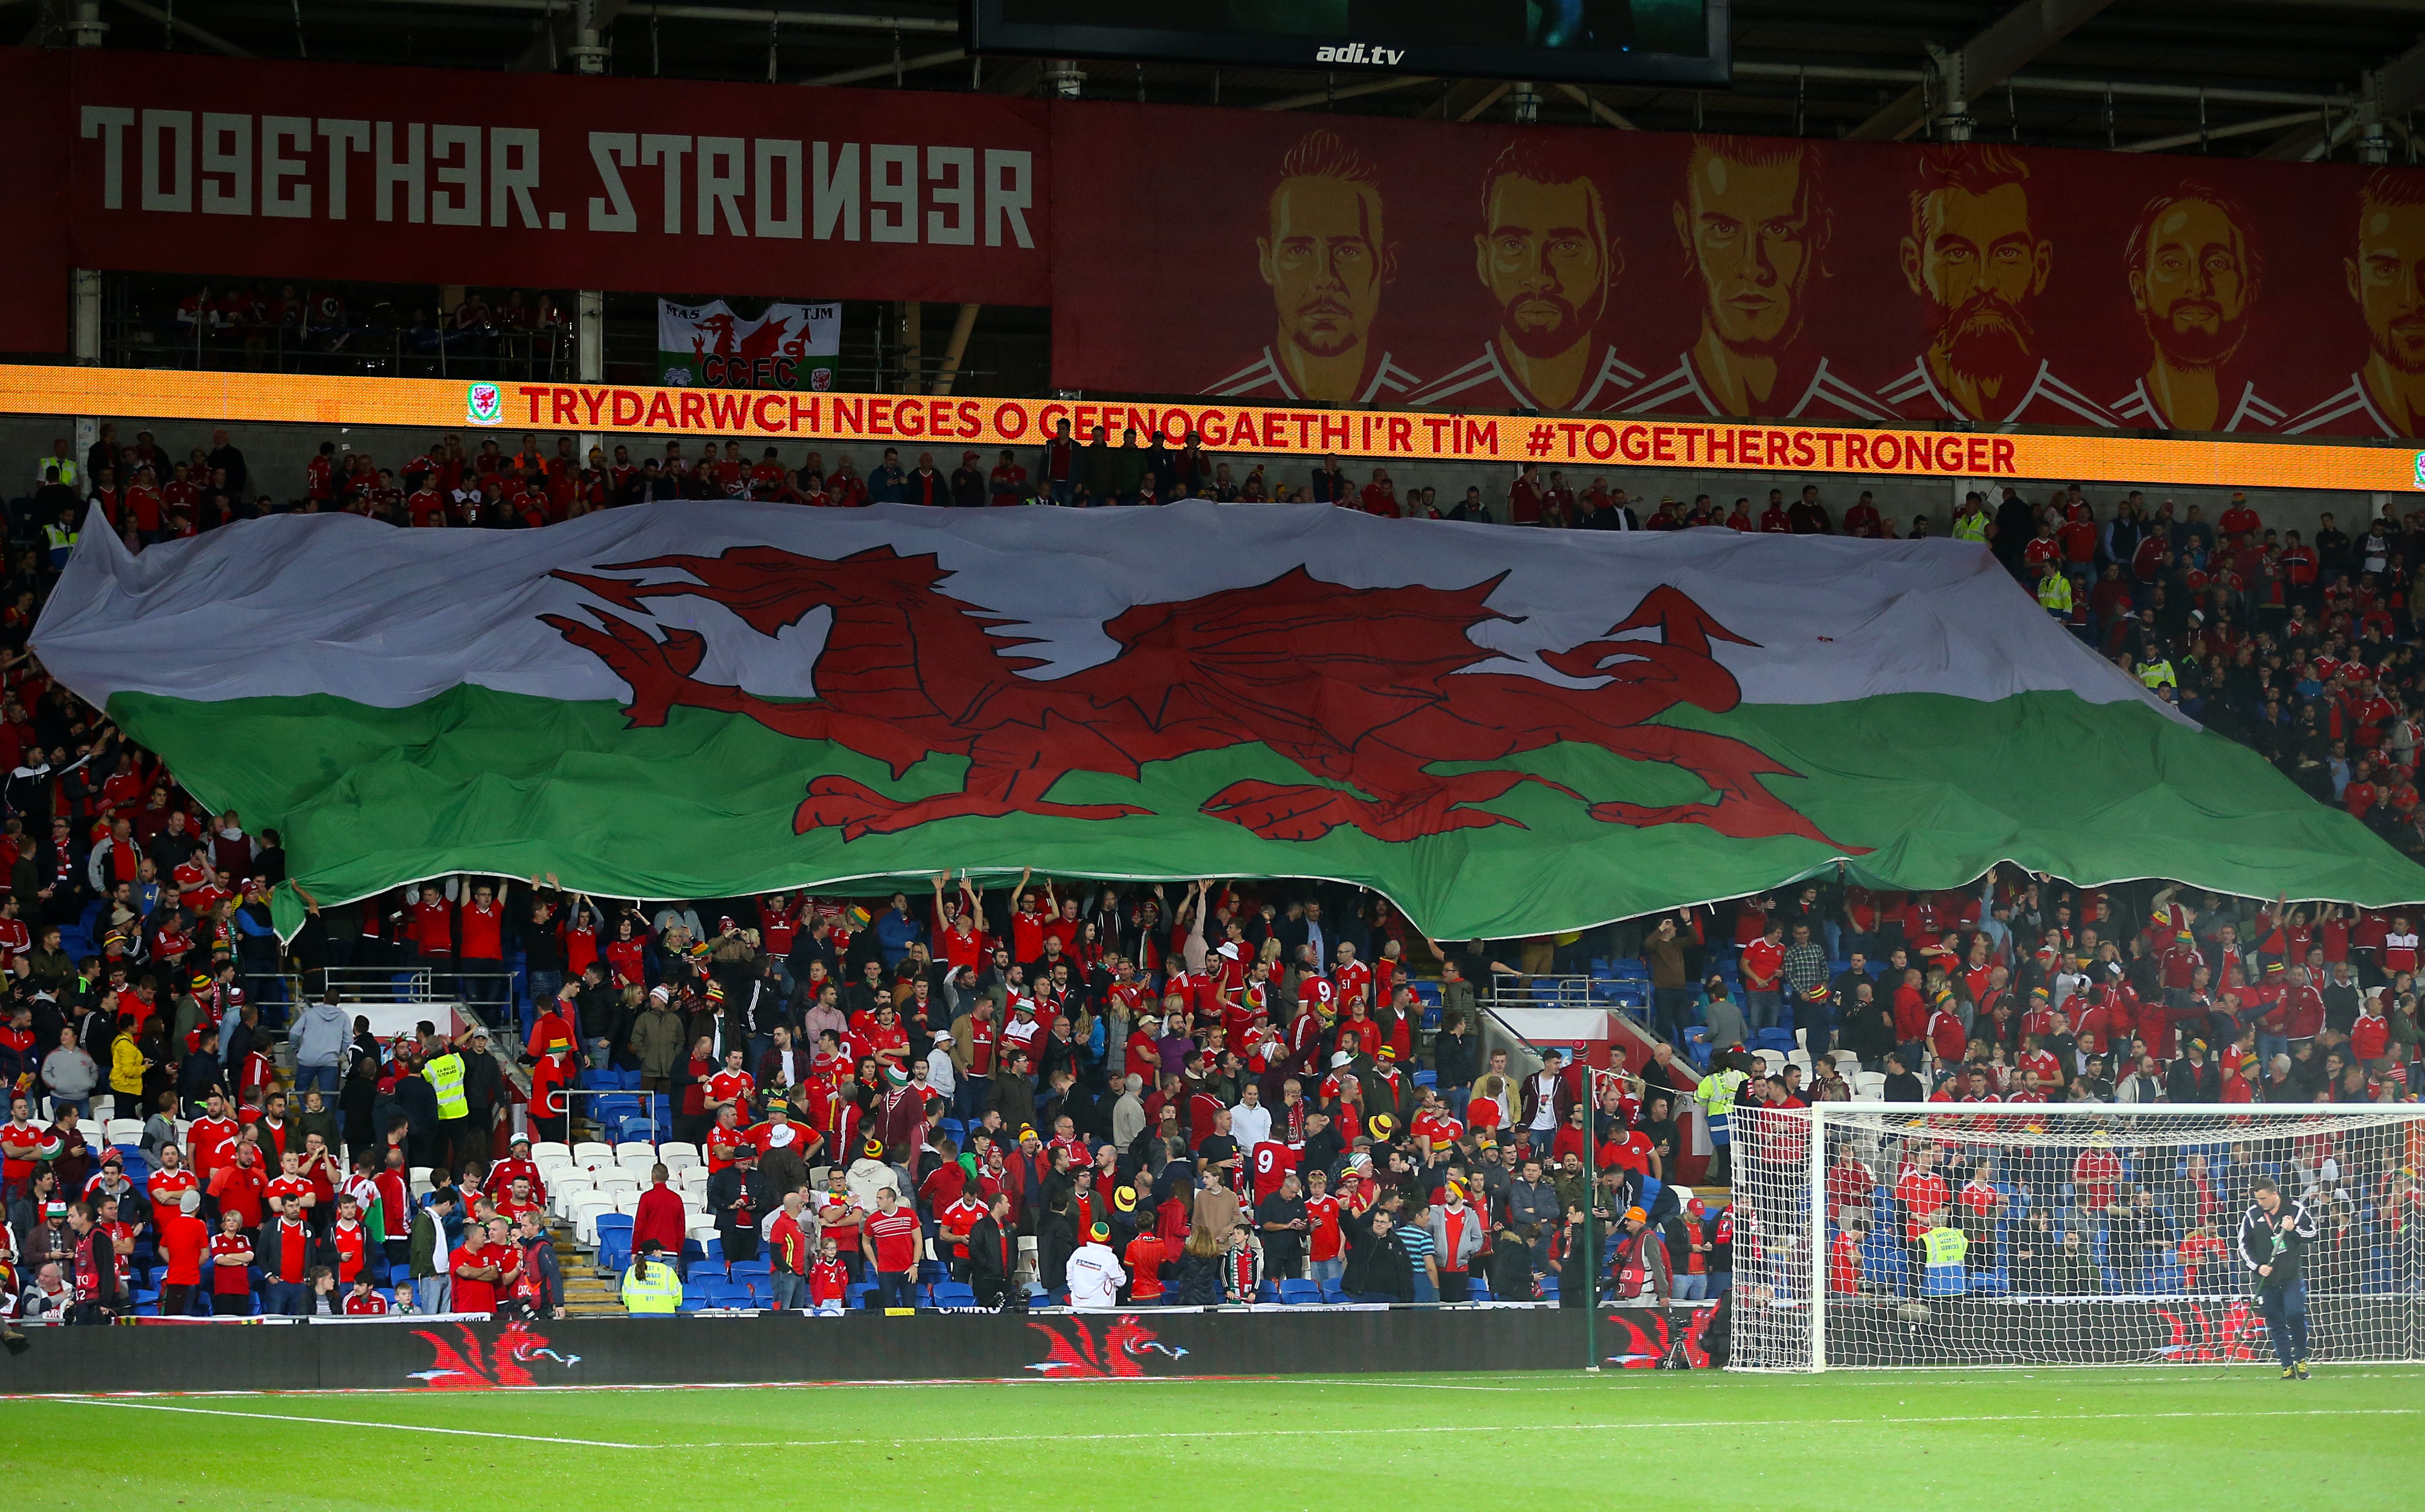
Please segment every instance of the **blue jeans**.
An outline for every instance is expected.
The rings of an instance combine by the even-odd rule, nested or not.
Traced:
[[[1334,1294],[1339,1291],[1344,1269],[1344,1258],[1325,1261],[1308,1261],[1307,1265],[1308,1278],[1316,1282],[1321,1289]]]
[[[2259,1298],[2272,1347],[2279,1363],[2286,1369],[2308,1357],[2309,1345],[2305,1283],[2304,1277],[2282,1288],[2260,1289]]]
[[[895,1308],[910,1309],[915,1307],[915,1273],[878,1273],[876,1277],[876,1288],[872,1305],[877,1309]]]
[[[965,1123],[972,1125],[982,1118],[990,1081],[969,1076],[956,1082],[953,1100],[956,1118]]]
[[[55,1096],[50,1099],[54,1119],[61,1108],[74,1108],[78,1113],[80,1121],[89,1122],[91,1118],[91,1101],[89,1097],[79,1099],[65,1099]]]
[[[271,1316],[300,1316],[304,1311],[306,1289],[303,1284],[272,1279],[265,1282],[263,1288],[263,1313]]]
[[[1436,1303],[1439,1300],[1437,1290],[1429,1275],[1418,1268],[1412,1276],[1413,1300],[1419,1303]]]
[[[297,1099],[316,1088],[332,1101],[339,1090],[339,1070],[334,1064],[297,1067],[294,1091]]]
[[[1780,993],[1774,990],[1746,989],[1743,998],[1748,1026],[1753,1033],[1778,1027],[1780,1020]]]
[[[1679,1301],[1698,1301],[1707,1298],[1707,1286],[1709,1279],[1706,1275],[1679,1274],[1672,1277],[1671,1298]]]
[[[451,1277],[442,1276],[414,1277],[413,1282],[415,1308],[423,1314],[445,1313],[451,1311]]]

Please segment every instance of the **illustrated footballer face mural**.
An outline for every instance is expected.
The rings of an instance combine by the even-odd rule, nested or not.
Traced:
[[[2026,164],[1998,148],[1933,151],[1924,157],[1920,186],[1912,195],[1912,224],[1900,248],[1905,280],[1930,306],[1934,331],[1924,361],[1947,398],[1972,418],[2005,417],[1998,403],[2027,388],[2040,362],[2029,310],[2047,287],[2052,265],[2052,245],[2037,236],[2032,223]]]
[[[1297,394],[1310,399],[1348,402],[1362,396],[1382,288],[1395,273],[1396,250],[1386,239],[1384,209],[1377,178],[1363,158],[1333,133],[1318,130],[1306,136],[1286,156],[1268,202],[1267,233],[1256,239],[1259,268],[1274,298],[1277,325],[1271,348]]]
[[[1611,292],[1623,268],[1622,254],[1609,233],[1605,202],[1598,185],[1580,162],[1524,144],[1506,149],[1486,175],[1482,200],[1483,226],[1475,236],[1475,271],[1497,310],[1496,343],[1502,361],[1522,377],[1526,388],[1550,408],[1563,408],[1579,394],[1594,370],[1598,330],[1608,313]]]

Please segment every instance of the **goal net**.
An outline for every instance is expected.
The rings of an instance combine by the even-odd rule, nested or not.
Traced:
[[[2271,1179],[2284,1202],[2304,1202],[2319,1231],[2302,1261],[2311,1358],[2319,1362],[2425,1360],[2425,1105],[2388,1103],[2265,1108],[2015,1104],[1830,1104],[1792,1110],[1738,1107],[1733,1120],[1733,1369],[1791,1371],[1871,1367],[2201,1363],[2273,1359],[2255,1276],[2237,1252],[2239,1226],[2259,1179]]]

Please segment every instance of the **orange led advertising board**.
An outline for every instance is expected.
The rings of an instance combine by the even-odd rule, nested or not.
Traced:
[[[1145,403],[184,372],[88,367],[0,366],[0,412],[474,431],[610,433],[618,436],[747,438],[921,449],[1036,447],[1066,423],[1082,442],[1100,427],[1116,445],[1128,430],[1179,443],[1194,432],[1209,450],[1301,456],[1827,474],[1912,477],[2113,480],[2146,485],[2402,491],[2425,489],[2425,452],[2405,446],[2150,439],[2088,431],[2033,434],[1620,417],[1331,410],[1218,402]]]

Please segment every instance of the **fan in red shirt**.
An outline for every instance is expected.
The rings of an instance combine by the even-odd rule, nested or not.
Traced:
[[[213,1170],[208,1191],[223,1212],[236,1214],[245,1229],[258,1229],[263,1219],[263,1203],[267,1181],[254,1146],[248,1141],[238,1141],[233,1161]]]
[[[220,1232],[211,1239],[210,1252],[213,1263],[213,1311],[217,1315],[249,1315],[252,1311],[251,1284],[248,1267],[255,1258],[249,1236],[245,1232],[240,1213],[222,1208]]]
[[[2097,1212],[2112,1202],[2125,1175],[2120,1159],[2100,1135],[2092,1135],[2094,1143],[2075,1159],[2072,1179],[2082,1210]]]
[[[189,1203],[184,1198],[153,1207],[158,1249],[167,1267],[162,1281],[159,1310],[162,1317],[187,1316],[195,1290],[200,1284],[201,1260],[214,1247],[206,1225],[194,1214],[201,1203],[198,1193]]]
[[[914,1307],[914,1283],[922,1225],[913,1208],[900,1202],[890,1187],[879,1190],[877,1211],[867,1215],[860,1226],[862,1250],[876,1279],[882,1307]]]
[[[1926,1215],[1946,1206],[1951,1195],[1947,1181],[1935,1169],[1938,1152],[1935,1146],[1921,1146],[1918,1162],[1903,1170],[1896,1183],[1895,1196],[1905,1215],[1906,1237],[1916,1241],[1927,1227],[1923,1220]]]
[[[520,1267],[520,1251],[509,1242],[509,1230],[502,1218],[489,1223],[478,1244],[467,1243],[454,1257],[453,1311],[493,1313],[498,1299],[507,1293]],[[471,1240],[474,1232],[467,1227],[465,1238]]]
[[[1309,1223],[1307,1259],[1314,1264],[1340,1260],[1343,1241],[1340,1226],[1342,1209],[1340,1199],[1327,1192],[1327,1173],[1317,1167],[1306,1173],[1309,1191],[1305,1200],[1306,1215]]]

